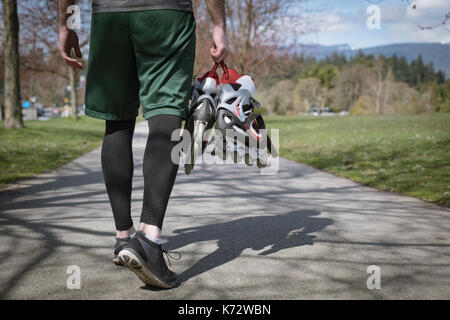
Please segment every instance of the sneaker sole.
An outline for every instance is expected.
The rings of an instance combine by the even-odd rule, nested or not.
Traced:
[[[119,254],[119,259],[120,263],[131,271],[135,273],[141,281],[143,281],[147,285],[167,289],[173,288],[176,284],[172,285],[168,285],[159,279],[151,272],[146,267],[144,263],[138,256],[136,253],[129,249],[122,249]]]
[[[123,265],[120,261],[119,257],[117,256],[115,256],[112,260],[113,263],[118,266],[123,266]]]

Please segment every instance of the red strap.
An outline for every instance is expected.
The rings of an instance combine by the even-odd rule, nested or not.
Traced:
[[[210,73],[210,77],[214,77],[212,76],[216,73],[218,66],[218,64],[216,63],[213,68],[211,72]]]
[[[223,62],[225,61],[223,61],[220,63],[223,70],[225,74],[226,79],[230,78],[229,77],[229,74],[227,65]]]
[[[229,73],[227,65],[222,61],[220,64],[225,74],[226,79],[230,78],[229,77]],[[219,65],[219,63],[215,63],[212,70],[211,71],[209,77],[213,77],[213,76],[216,72]]]

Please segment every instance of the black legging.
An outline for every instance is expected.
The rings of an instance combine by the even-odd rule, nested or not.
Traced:
[[[170,140],[173,131],[181,128],[181,118],[170,115],[160,115],[151,118],[148,122],[149,130],[147,145],[145,150],[143,166],[144,180],[144,192],[141,222],[162,228],[165,213],[169,199],[175,180],[179,164],[174,164],[171,157],[173,147],[179,142]],[[115,221],[116,229],[122,231],[130,229],[133,225],[131,217],[131,202],[132,180],[134,168],[132,149],[132,139],[136,122],[134,119],[127,121],[106,121],[106,130],[102,148],[101,158],[103,174]]]

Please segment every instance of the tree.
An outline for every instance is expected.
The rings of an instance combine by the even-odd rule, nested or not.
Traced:
[[[436,80],[439,85],[441,85],[445,83],[445,78],[446,80],[445,73],[445,72],[441,70],[439,70],[436,75]]]
[[[306,0],[228,0],[225,2],[227,13],[227,31],[230,47],[230,54],[226,62],[242,73],[251,71],[252,77],[258,80],[292,72],[291,60],[286,58],[289,54],[288,50],[296,40],[294,36],[285,36],[290,32],[296,35],[307,32],[313,23],[306,24],[306,17],[299,16],[308,9],[300,10],[299,5]],[[209,46],[211,41],[211,26],[205,5],[203,0],[193,0],[197,24],[197,47],[196,72],[201,73],[211,67],[208,52],[204,48]],[[303,22],[305,26],[298,26]]]
[[[395,73],[395,77],[396,81],[404,82],[408,82],[410,70],[409,69],[409,65],[406,58],[404,57],[400,57],[397,62],[396,70],[394,71]]]
[[[299,112],[306,112],[310,111],[312,107],[317,107],[321,109],[325,106],[326,98],[326,88],[322,87],[320,79],[316,78],[308,78],[304,79],[300,79],[298,82],[294,92],[294,101],[296,108]]]
[[[318,64],[315,64],[310,72],[308,76],[313,78],[317,78],[321,80],[321,84],[327,88],[328,89],[332,89],[335,85],[335,81],[338,75],[338,71],[336,67],[328,64],[322,67]]]
[[[391,67],[387,67],[387,71],[385,71],[386,67],[384,57],[380,56],[373,62],[373,66],[371,70],[371,75],[368,77],[366,82],[369,89],[369,95],[373,101],[375,108],[376,114],[383,114],[383,109],[386,105],[390,97],[391,93],[391,88],[390,84],[393,80],[392,69]]]
[[[349,110],[357,102],[361,95],[365,82],[366,77],[369,73],[369,69],[365,66],[358,64],[353,65],[349,65],[345,66],[339,74],[336,84],[335,92],[333,102],[333,106],[343,110]]]
[[[448,79],[440,86],[441,90],[441,97],[439,105],[439,112],[450,112],[450,79]]]
[[[343,54],[338,54],[337,52],[333,52],[331,56],[326,57],[325,62],[327,64],[332,65],[338,68],[338,69],[342,69],[345,64],[347,63],[347,59],[345,55]]]
[[[372,102],[369,98],[365,96],[361,96],[355,104],[350,110],[351,114],[356,115],[367,115],[374,114],[375,108]]]
[[[285,114],[288,109],[293,110],[293,94],[296,84],[291,80],[285,79],[276,83],[264,90],[259,90],[256,98],[267,110],[271,114]]]
[[[4,81],[5,91],[4,95],[5,103],[5,128],[10,129],[20,129],[24,127],[20,97],[19,61],[19,23],[17,5],[17,0],[2,0],[3,9],[4,31],[4,47],[5,69],[5,76]]]

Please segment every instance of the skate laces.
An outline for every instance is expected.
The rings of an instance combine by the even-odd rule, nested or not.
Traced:
[[[162,251],[165,255],[169,264],[170,267],[171,265],[171,261],[170,259],[177,261],[181,259],[181,254],[178,252],[174,251],[170,251],[162,249]],[[173,254],[177,255],[177,257],[174,257]]]

